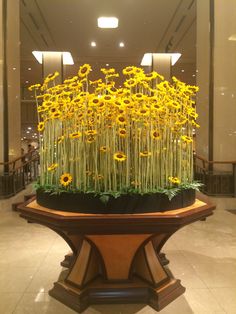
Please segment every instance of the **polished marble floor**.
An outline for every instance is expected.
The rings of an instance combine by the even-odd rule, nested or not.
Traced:
[[[176,278],[181,279],[182,283],[186,288],[186,293],[158,313],[164,314],[224,314],[236,314],[236,216],[225,209],[236,209],[236,199],[222,198],[211,198],[218,205],[215,213],[204,222],[197,222],[184,228],[176,233],[169,241],[163,250],[171,261],[169,266]],[[47,295],[48,291],[56,280],[62,268],[60,262],[69,249],[66,243],[57,235],[45,227],[34,224],[29,224],[20,217],[18,213],[11,210],[11,201],[17,201],[23,195],[19,195],[12,200],[0,200],[0,314],[42,314],[46,313],[55,314],[71,314],[75,312]],[[130,304],[126,305],[95,305],[88,308],[83,314],[152,314],[157,312],[148,306],[140,304]]]

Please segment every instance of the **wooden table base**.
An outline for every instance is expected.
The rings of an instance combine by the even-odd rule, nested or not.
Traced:
[[[124,303],[139,303],[148,304],[156,310],[160,310],[179,296],[184,293],[185,289],[178,280],[174,279],[167,266],[168,262],[161,250],[166,241],[178,230],[184,226],[212,215],[214,206],[198,200],[191,206],[175,210],[165,212],[138,214],[84,214],[58,211],[40,206],[32,199],[20,207],[21,216],[31,222],[35,222],[47,226],[61,236],[71,248],[72,253],[66,256],[61,264],[68,269],[58,281],[54,283],[54,287],[50,290],[49,294],[76,311],[81,312],[91,304]]]
[[[67,260],[71,259],[74,262],[69,266],[69,270],[68,274],[64,280],[54,283],[54,288],[48,293],[52,296],[78,312],[85,310],[90,304],[113,303],[143,303],[148,304],[156,310],[160,310],[183,293],[185,289],[180,283],[180,281],[173,278],[172,274],[164,267],[154,247],[151,235],[144,234],[142,235],[108,235],[88,236],[83,239],[77,256],[67,256]]]

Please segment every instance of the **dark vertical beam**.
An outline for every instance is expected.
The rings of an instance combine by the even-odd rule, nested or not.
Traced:
[[[60,83],[62,84],[64,80],[64,67],[63,58],[63,54],[61,51],[61,71],[60,76],[61,78],[60,82],[61,81]]]
[[[214,16],[215,12],[214,11],[214,1],[216,0],[210,0],[210,17],[209,15],[210,23],[209,37],[210,41],[210,46],[209,73],[209,137],[208,141],[209,145],[208,152],[208,159],[210,160],[214,160],[214,31],[215,23]]]
[[[8,80],[7,69],[8,71],[7,64],[7,0],[2,0],[2,19],[3,23],[2,27],[3,43],[3,129],[4,127],[3,134],[3,138],[4,162],[8,162],[9,160],[9,140],[8,119]],[[4,166],[4,171],[7,172],[8,170],[8,166]]]

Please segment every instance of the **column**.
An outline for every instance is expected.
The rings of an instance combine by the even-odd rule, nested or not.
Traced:
[[[19,156],[21,152],[21,122],[20,99],[20,44],[19,21],[19,1],[11,0],[0,0],[0,25],[1,29],[0,38],[0,162],[5,161],[6,162]]]
[[[61,52],[42,52],[42,59],[43,73],[43,77],[45,77],[49,74],[53,73],[56,71],[58,71],[60,75],[59,76],[57,80],[58,82],[62,83],[63,77],[63,53]]]
[[[197,7],[197,85],[201,88],[198,94],[197,105],[199,116],[199,122],[201,126],[197,133],[196,142],[197,153],[208,159],[217,161],[227,161],[236,160],[236,57],[236,21],[235,17],[236,7],[236,0],[197,0]]]
[[[161,75],[163,75],[166,80],[169,81],[171,77],[171,56],[170,54],[158,53],[153,53],[152,56],[152,71],[156,71],[157,72]]]

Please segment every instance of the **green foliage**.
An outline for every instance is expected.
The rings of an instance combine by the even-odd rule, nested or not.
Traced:
[[[140,193],[138,190],[133,187],[125,188],[120,191],[97,192],[96,192],[92,189],[90,189],[85,192],[83,190],[75,189],[68,189],[64,187],[59,187],[55,185],[45,185],[43,186],[38,183],[35,184],[34,187],[37,191],[39,189],[49,193],[52,195],[59,195],[62,193],[80,193],[91,194],[95,196],[93,197],[99,197],[101,201],[105,204],[109,201],[110,197],[118,198],[122,195],[133,195],[137,194],[141,195],[158,193],[165,194],[168,198],[170,200],[182,191],[185,190],[191,189],[199,191],[199,189],[203,184],[197,181],[193,181],[195,182],[187,183],[183,183],[175,187],[170,187],[154,189],[144,193]]]

